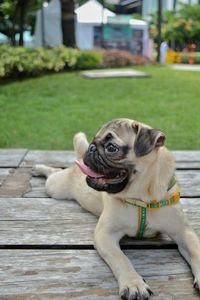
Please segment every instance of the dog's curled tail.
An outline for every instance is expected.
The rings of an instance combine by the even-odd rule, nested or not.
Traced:
[[[77,133],[74,137],[73,142],[75,154],[77,159],[79,159],[83,158],[84,155],[88,148],[89,144],[87,140],[87,139],[86,135],[82,132]]]

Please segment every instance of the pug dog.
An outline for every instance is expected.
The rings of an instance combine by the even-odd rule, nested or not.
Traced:
[[[164,145],[165,139],[164,133],[140,122],[128,119],[115,119],[104,125],[89,144],[84,133],[77,133],[74,138],[74,147],[77,159],[75,164],[64,170],[56,169],[43,165],[36,165],[34,169],[35,175],[42,175],[47,177],[46,184],[46,192],[50,197],[58,199],[76,199],[83,208],[100,217],[95,229],[94,240],[95,246],[98,252],[111,269],[119,285],[119,294],[122,299],[132,300],[134,299],[147,300],[152,294],[150,287],[136,271],[131,263],[119,247],[119,240],[126,235],[133,237],[138,236],[139,216],[138,211],[142,206],[146,207],[146,222],[143,227],[142,236],[147,238],[158,232],[165,233],[178,244],[178,249],[191,267],[194,277],[194,287],[200,289],[200,243],[183,212],[179,199],[174,197],[179,189],[177,182],[171,179],[174,178],[175,166],[174,158]],[[151,209],[151,203],[159,204],[159,209]],[[170,205],[160,206],[169,202],[164,199],[174,199]]]

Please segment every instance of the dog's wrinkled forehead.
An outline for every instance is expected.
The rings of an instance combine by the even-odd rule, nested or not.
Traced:
[[[134,131],[133,128],[133,121],[128,119],[114,119],[103,126],[98,133],[97,133],[95,138],[97,139],[101,137],[101,139],[106,137],[109,133],[114,134],[113,137],[115,138],[119,137],[117,138],[123,139],[124,142],[129,142],[130,144],[130,136],[132,139]]]
[[[143,123],[128,119],[114,119],[103,126],[101,130],[97,134],[93,140],[96,144],[108,141],[109,137],[113,139],[115,143],[116,143],[120,146],[124,145],[129,146],[129,149],[133,149],[137,157],[146,155],[153,150],[158,148],[164,145],[165,137],[164,133],[159,130],[153,128]]]

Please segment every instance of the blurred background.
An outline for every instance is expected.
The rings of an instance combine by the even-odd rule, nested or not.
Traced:
[[[128,117],[140,120],[162,129],[167,133],[169,146],[174,149],[200,149],[199,129],[200,130],[199,114],[200,44],[200,0],[106,0],[0,0],[0,128],[0,147],[19,147],[46,149],[71,149],[73,134],[80,130],[86,131],[90,138],[103,123],[114,117]],[[145,78],[112,78],[87,79],[82,76],[81,70],[109,70],[114,68],[145,72]]]

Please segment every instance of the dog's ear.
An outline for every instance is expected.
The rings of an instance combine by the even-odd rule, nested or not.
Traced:
[[[134,145],[134,150],[137,157],[143,156],[148,154],[149,153],[154,149],[157,147],[160,147],[164,145],[165,139],[165,134],[160,131],[155,129],[151,129],[146,127],[144,127],[136,123],[133,126],[133,128],[136,134],[136,139]]]

